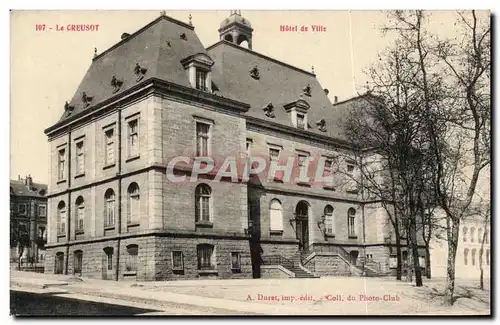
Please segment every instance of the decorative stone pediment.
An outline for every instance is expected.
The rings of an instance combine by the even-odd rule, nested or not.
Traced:
[[[305,113],[310,107],[310,105],[303,99],[299,98],[299,99],[293,102],[286,104],[283,106],[287,112],[293,109],[295,109],[298,111],[300,111]]]
[[[192,63],[202,66],[209,67],[213,66],[214,62],[209,56],[203,53],[197,53],[199,54],[192,55],[182,60],[181,59],[181,63],[185,68],[188,66]]]

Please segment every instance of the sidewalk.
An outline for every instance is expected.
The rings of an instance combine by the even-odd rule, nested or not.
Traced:
[[[61,289],[68,293],[76,293],[99,297],[104,297],[158,305],[167,304],[185,307],[190,306],[205,308],[217,309],[221,311],[221,314],[249,314],[282,315],[303,315],[312,314],[306,309],[294,307],[258,303],[254,302],[247,302],[180,294],[168,292],[154,292],[146,291],[148,287],[163,284],[169,285],[176,282],[150,282],[145,285],[145,289],[138,289],[143,283],[120,282],[85,278],[76,278],[72,276],[60,275],[47,275],[38,273],[14,271],[11,274],[11,286],[15,285],[21,287],[44,289],[49,289],[57,286],[59,291]],[[195,281],[189,281],[188,283],[180,284],[185,286],[190,285],[196,285]],[[221,281],[217,279],[218,283],[213,282],[212,285],[222,285]],[[46,290],[48,294],[54,290]],[[210,284],[211,280],[204,281]]]

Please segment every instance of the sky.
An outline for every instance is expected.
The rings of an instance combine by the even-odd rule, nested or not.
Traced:
[[[10,17],[11,36],[10,135],[10,179],[31,174],[35,182],[48,183],[48,140],[44,133],[45,129],[57,122],[63,112],[64,102],[70,100],[91,63],[95,47],[99,54],[119,41],[122,33],[133,33],[158,17],[161,11],[12,11]],[[251,22],[253,29],[253,50],[308,71],[314,70],[321,85],[328,90],[331,101],[336,95],[340,101],[354,96],[361,91],[367,80],[364,71],[377,60],[377,54],[384,50],[394,39],[390,36],[383,37],[379,29],[386,21],[387,12],[378,11],[258,11],[242,10],[241,15]],[[196,33],[206,48],[219,40],[218,27],[229,14],[229,10],[217,11],[166,11],[167,15],[188,23],[190,13]],[[429,28],[447,37],[456,35],[454,24],[456,16],[454,11],[431,12]],[[94,32],[56,31],[57,25],[65,27],[69,24],[99,24],[99,30]],[[298,26],[309,26],[309,32],[280,32],[280,25]],[[318,25],[326,28],[325,32],[313,32],[311,25]],[[46,31],[36,31],[36,24],[46,24]]]

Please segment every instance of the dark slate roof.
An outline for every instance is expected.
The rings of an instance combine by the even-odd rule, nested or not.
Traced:
[[[134,69],[137,63],[148,70],[142,80],[146,80],[153,77],[185,86],[190,86],[188,78],[180,61],[188,56],[200,53],[206,53],[205,48],[194,32],[194,27],[167,16],[161,16],[152,22],[124,39],[94,58],[89,68],[69,104],[74,107],[71,116],[76,114],[118,94],[138,84]],[[111,82],[113,76],[124,81],[119,91],[114,94]],[[92,98],[91,104],[86,108],[82,101],[83,92]],[[61,119],[62,121],[70,115],[65,111]],[[181,34],[185,34],[186,40],[181,38]]]
[[[220,41],[207,49],[210,56],[215,61],[212,74],[212,81],[220,89],[220,93],[224,96],[250,104],[251,107],[247,114],[253,117],[286,125],[292,126],[291,120],[283,106],[302,98],[311,106],[308,110],[307,117],[311,132],[344,140],[344,137],[337,126],[336,122],[343,113],[343,106],[333,106],[314,74],[292,66],[258,53],[225,41]],[[274,106],[275,118],[267,117],[262,109],[270,103]],[[321,132],[315,122],[325,119],[327,132]],[[249,72],[256,65],[259,71],[259,79],[254,79]],[[309,83],[311,90],[311,96],[300,95]]]
[[[31,189],[26,186],[24,182],[24,180],[10,180],[10,194],[13,195],[18,196],[41,197],[41,198],[46,196],[48,188],[46,184],[34,183],[32,183],[32,187]],[[41,191],[43,193],[44,190],[45,195],[41,195]]]

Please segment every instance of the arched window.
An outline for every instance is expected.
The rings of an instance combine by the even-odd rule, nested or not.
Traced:
[[[478,231],[477,235],[478,239],[478,243],[481,243],[482,241],[482,237],[483,233],[482,228],[479,228]]]
[[[324,210],[325,220],[325,232],[328,234],[333,234],[334,232],[334,219],[333,214],[334,210],[332,206],[331,205],[327,205]]]
[[[475,228],[471,228],[470,231],[470,242],[473,243],[474,243],[475,239]]]
[[[83,252],[81,250],[77,250],[75,251],[74,252],[73,270],[73,274],[76,274],[81,275],[82,273]]]
[[[84,219],[85,211],[84,200],[82,196],[80,196],[76,199],[75,206],[76,204],[76,209],[75,213],[76,217],[76,224],[75,231],[79,233],[83,232],[84,230]]]
[[[139,187],[136,182],[129,184],[128,191],[128,207],[127,222],[129,223],[133,223],[138,222],[140,215],[140,196]]]
[[[212,220],[211,215],[211,189],[208,185],[204,184],[200,184],[196,187],[195,194],[195,212],[196,222],[209,222]]]
[[[463,227],[463,242],[467,242],[467,232],[468,228],[467,227]]]
[[[63,274],[64,266],[64,253],[62,252],[58,252],[55,256],[55,264],[54,273],[57,274]]]
[[[283,231],[283,215],[282,206],[280,201],[276,199],[272,199],[270,203],[270,230],[273,231]]]
[[[106,258],[105,260],[106,264],[106,268],[109,272],[109,270],[113,270],[113,254],[114,250],[113,247],[107,247],[103,249]]]
[[[466,248],[464,250],[464,265],[467,266],[468,264],[468,254],[469,250],[470,249]]]
[[[105,205],[104,209],[105,213],[104,217],[105,219],[105,226],[107,227],[116,225],[115,224],[115,194],[113,190],[112,189],[108,189],[105,193]]]
[[[355,236],[356,234],[356,224],[355,219],[356,211],[354,208],[350,208],[348,211],[348,236]]]
[[[475,265],[475,261],[476,249],[474,249],[476,248],[472,249],[471,254],[471,259],[473,267]]]
[[[57,231],[58,235],[65,235],[66,233],[66,209],[66,205],[64,201],[60,201],[58,205],[58,224]]]
[[[132,244],[127,246],[127,252],[128,254],[126,262],[126,271],[129,272],[137,272],[137,265],[138,249],[138,245]]]
[[[214,246],[209,244],[199,244],[197,247],[198,270],[215,270],[216,268],[214,248]]]

